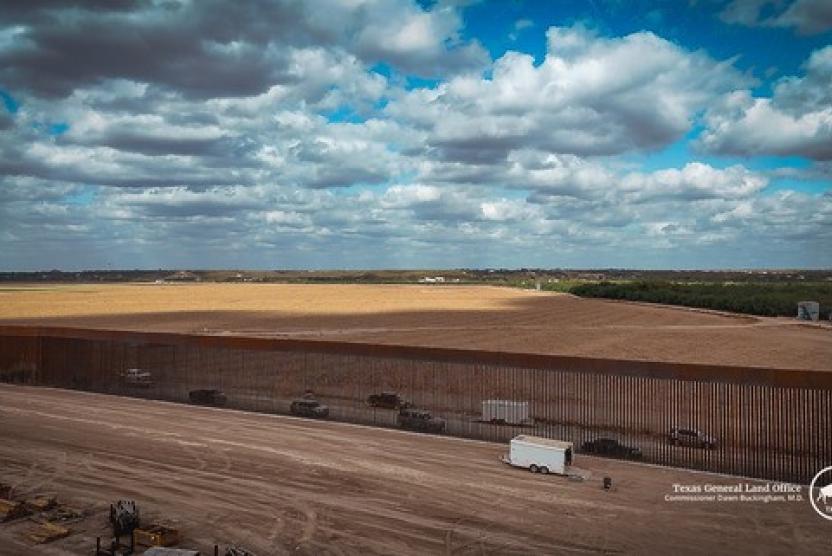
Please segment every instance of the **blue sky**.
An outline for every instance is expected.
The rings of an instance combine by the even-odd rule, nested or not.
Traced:
[[[809,53],[828,44],[828,34],[796,35],[791,27],[767,28],[762,33],[760,28],[727,23],[718,15],[725,4],[702,2],[667,1],[663,2],[605,2],[584,0],[578,1],[481,3],[470,6],[466,11],[466,27],[464,35],[471,38],[480,38],[493,57],[498,57],[507,50],[517,50],[534,54],[539,61],[546,52],[545,37],[539,32],[553,25],[583,23],[598,29],[606,36],[621,36],[646,30],[692,49],[704,49],[717,59],[724,59],[739,56],[737,66],[743,69],[754,69],[761,72],[774,67],[779,75],[791,75],[797,72]],[[518,31],[514,27],[517,21],[527,20],[531,25]]]
[[[220,2],[134,2],[93,4],[58,0],[45,4],[8,4],[0,9],[0,270],[161,267],[240,268],[582,267],[711,268],[831,267],[832,258],[832,4],[823,0],[573,1],[347,0]]]

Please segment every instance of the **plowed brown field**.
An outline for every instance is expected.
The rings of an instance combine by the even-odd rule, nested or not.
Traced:
[[[0,322],[61,325],[94,328],[286,337],[480,349],[626,359],[832,370],[832,327],[804,325],[792,320],[721,314],[672,307],[578,298],[568,295],[479,286],[320,285],[200,284],[130,284],[126,285],[0,286]]]

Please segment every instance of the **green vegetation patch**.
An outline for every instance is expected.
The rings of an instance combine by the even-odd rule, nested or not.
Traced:
[[[832,305],[832,283],[680,283],[657,281],[638,281],[626,283],[615,283],[603,281],[596,283],[585,283],[573,286],[569,291],[577,296],[647,302],[710,309],[765,316],[796,316],[798,301],[817,301],[820,305],[820,319],[828,319]]]

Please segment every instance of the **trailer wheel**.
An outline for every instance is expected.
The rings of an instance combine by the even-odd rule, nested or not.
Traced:
[[[538,466],[534,464],[531,464],[529,468],[529,471],[532,473],[537,473],[538,471]]]
[[[547,467],[546,466],[542,466],[539,468],[539,472],[544,475],[549,473],[549,471]]]

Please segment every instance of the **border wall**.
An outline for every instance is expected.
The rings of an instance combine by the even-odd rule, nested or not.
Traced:
[[[446,435],[503,442],[518,434],[532,434],[574,442],[579,454],[585,441],[609,437],[641,450],[644,462],[806,484],[819,469],[832,464],[832,372],[732,367],[594,359],[527,354],[321,341],[109,331],[43,327],[0,326],[0,381],[78,389],[88,391],[183,402],[194,389],[220,389],[228,396],[228,407],[287,415],[291,402],[309,391],[330,408],[330,419],[395,428],[397,411],[368,407],[367,396],[385,391],[398,392],[404,399],[446,421]],[[521,426],[481,422],[483,400],[528,401],[530,420]],[[697,429],[717,440],[714,449],[670,445],[667,433],[672,427]],[[151,371],[154,383],[146,389],[125,383],[122,373],[131,367]]]

